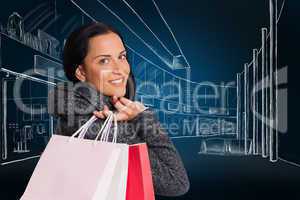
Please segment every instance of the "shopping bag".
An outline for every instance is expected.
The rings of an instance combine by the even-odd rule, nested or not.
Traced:
[[[155,200],[153,185],[151,169],[150,164],[147,147],[146,143],[139,143],[141,144],[137,144],[131,145],[129,147],[129,151],[128,172],[127,185],[126,196],[126,200]]]
[[[57,135],[53,135],[50,140],[40,158],[31,177],[21,200],[117,200],[125,200],[126,196],[126,185],[128,169],[128,144],[116,144],[117,132],[117,123],[114,115],[110,110],[110,114],[106,119],[95,140],[83,139],[88,128],[96,119],[94,116],[89,120],[77,131],[70,137]],[[114,118],[114,134],[112,142],[108,142],[108,135]]]

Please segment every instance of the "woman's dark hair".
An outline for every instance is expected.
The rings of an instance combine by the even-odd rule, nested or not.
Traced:
[[[98,35],[101,35],[109,33],[114,33],[118,35],[121,39],[125,47],[124,40],[119,32],[114,28],[108,25],[98,22],[92,22],[92,23],[82,26],[71,33],[66,42],[64,47],[63,56],[63,63],[65,74],[68,79],[74,83],[79,82],[79,81],[75,75],[75,72],[78,66],[78,65],[82,64],[88,52],[89,39]],[[126,92],[125,97],[129,99],[134,100],[135,96],[135,89],[136,89],[134,77],[131,69],[130,72],[127,83],[126,88]]]

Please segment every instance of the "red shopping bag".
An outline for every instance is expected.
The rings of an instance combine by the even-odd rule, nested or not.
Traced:
[[[126,193],[126,200],[155,200],[153,185],[151,169],[150,164],[147,147],[146,143],[141,143],[139,144],[129,145],[128,168],[127,186]]]

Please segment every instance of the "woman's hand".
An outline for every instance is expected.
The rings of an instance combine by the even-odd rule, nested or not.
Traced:
[[[120,97],[119,99],[115,96],[113,96],[112,101],[115,107],[116,107],[118,111],[116,114],[117,121],[127,121],[135,118],[139,113],[143,112],[146,108],[143,104],[137,101],[134,101],[134,102],[124,97]],[[94,111],[94,115],[98,117],[103,119],[107,117],[108,117],[109,111],[108,106],[104,105],[104,109],[101,111]]]

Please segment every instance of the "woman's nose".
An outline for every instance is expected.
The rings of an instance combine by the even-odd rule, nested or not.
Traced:
[[[114,65],[112,69],[112,73],[118,75],[122,75],[121,69],[122,68],[117,65]]]
[[[122,68],[122,64],[120,62],[116,61],[114,62],[112,68],[113,66],[113,70],[112,71],[116,73],[120,73],[121,75]]]

